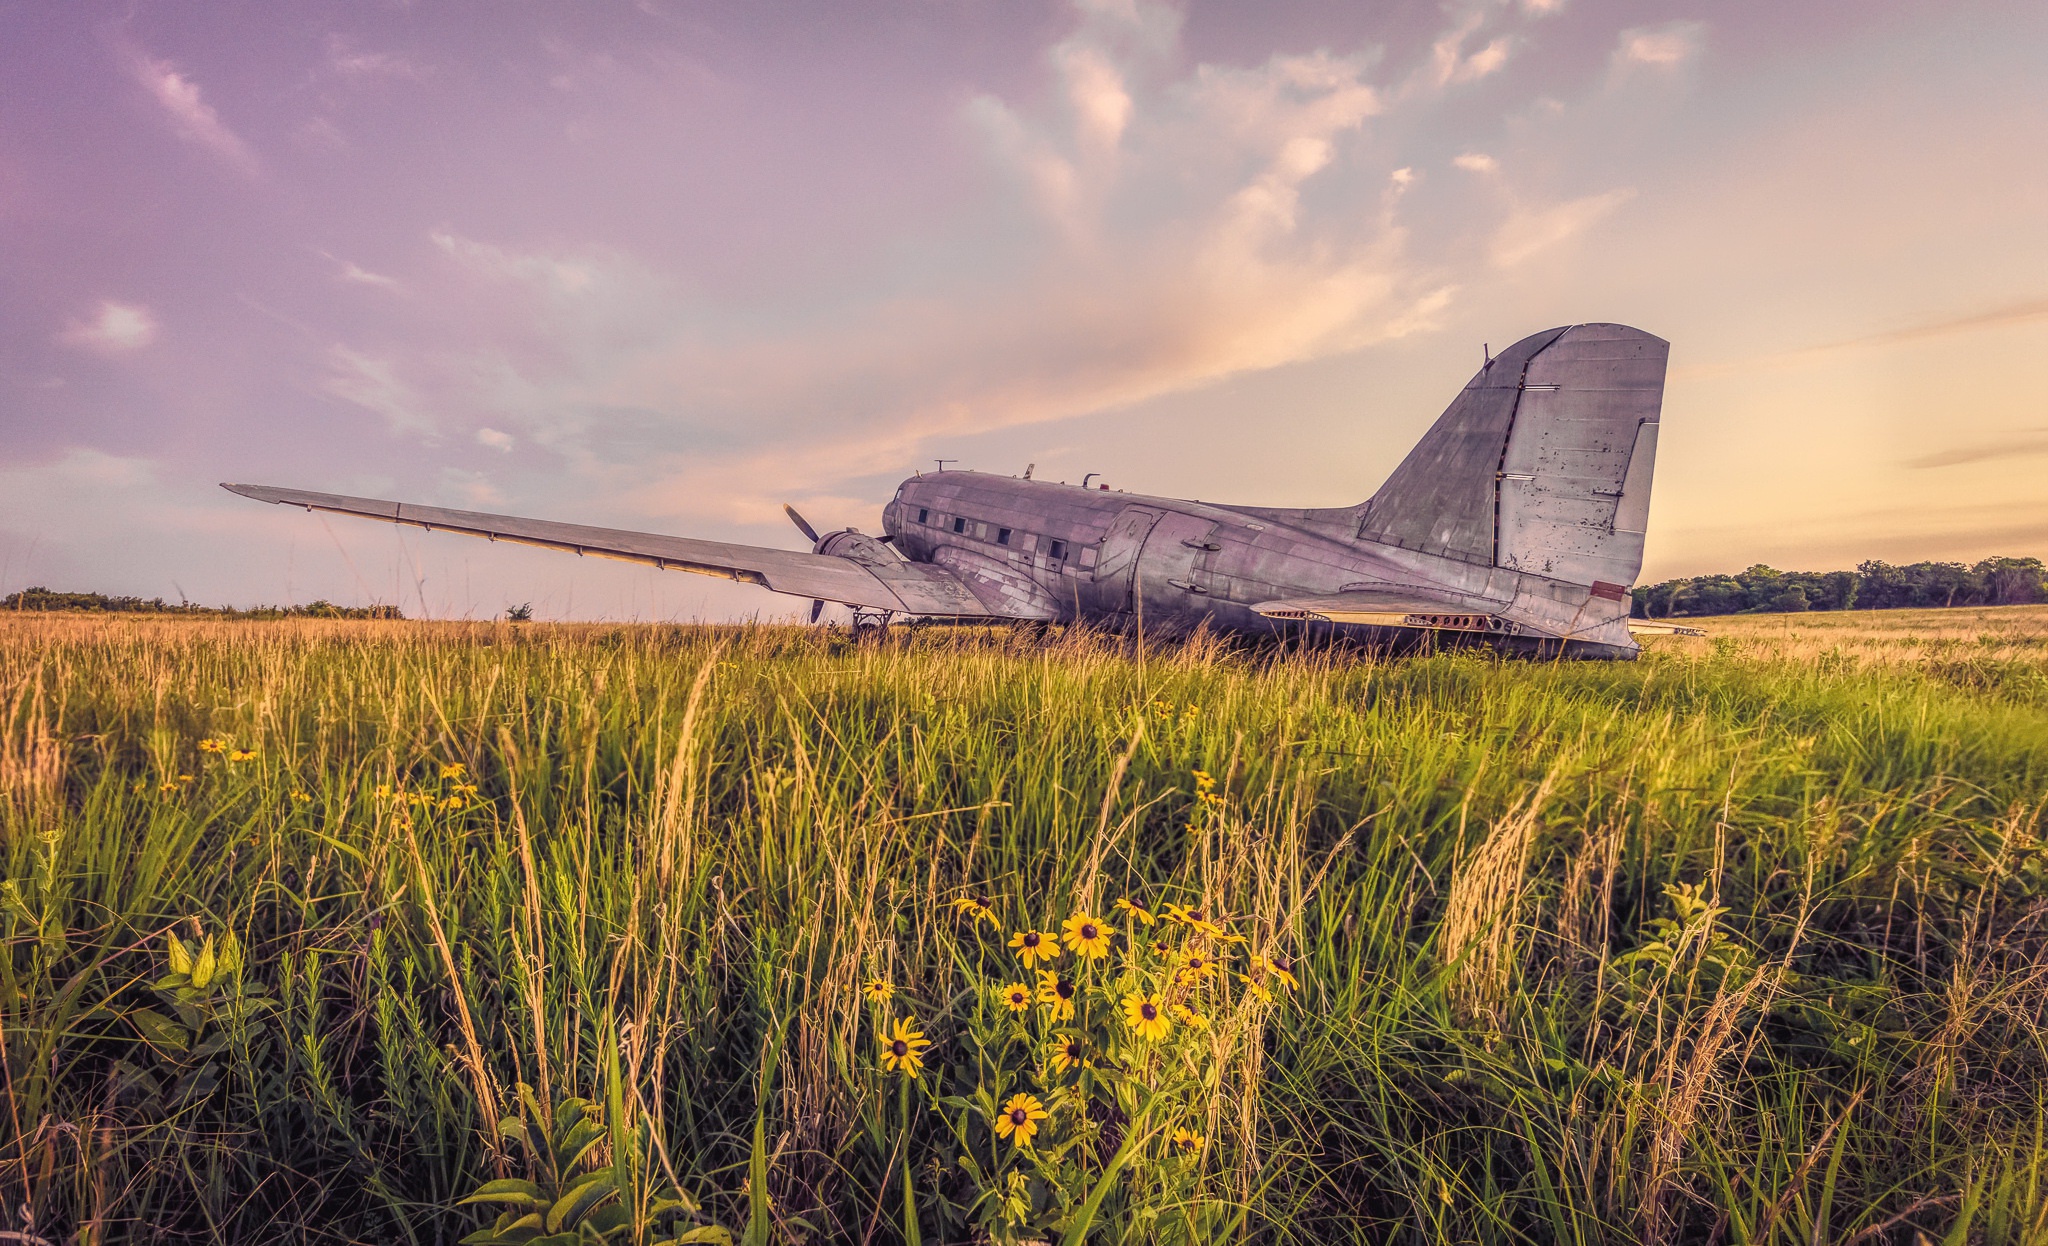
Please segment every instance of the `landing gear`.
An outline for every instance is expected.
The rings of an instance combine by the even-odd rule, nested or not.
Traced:
[[[853,607],[852,632],[854,641],[879,640],[886,635],[891,616],[889,610]]]

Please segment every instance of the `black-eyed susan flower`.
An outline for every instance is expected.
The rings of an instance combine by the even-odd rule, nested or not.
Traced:
[[[1055,1039],[1051,1047],[1050,1060],[1054,1073],[1062,1075],[1087,1064],[1085,1047],[1079,1036],[1063,1035]]]
[[[290,795],[291,801],[298,804],[311,803],[312,797],[303,791],[295,790]]]
[[[1298,988],[1299,984],[1294,972],[1295,962],[1283,955],[1276,954],[1267,958],[1259,958],[1259,967],[1274,979],[1291,990]]]
[[[1223,927],[1211,921],[1207,920],[1202,910],[1191,910],[1177,904],[1165,904],[1163,915],[1168,921],[1185,926],[1199,933],[1213,937],[1219,937],[1227,934]]]
[[[1273,997],[1271,991],[1261,982],[1247,975],[1239,974],[1237,979],[1246,986],[1250,995],[1255,999],[1261,1002],[1271,1002]]]
[[[1076,984],[1051,970],[1039,970],[1036,992],[1036,1000],[1048,1009],[1054,1022],[1063,1022],[1072,1018],[1075,1010]]]
[[[1208,1018],[1183,1003],[1172,1004],[1169,1010],[1170,1015],[1183,1024],[1195,1029],[1208,1029]]]
[[[1207,794],[1215,788],[1215,779],[1206,771],[1199,769],[1195,769],[1190,772],[1195,780],[1197,792],[1201,794]]]
[[[873,1004],[880,1005],[887,1004],[893,997],[894,989],[892,984],[881,978],[873,978],[864,983],[860,989],[864,999]]]
[[[902,1072],[912,1078],[918,1077],[923,1068],[922,1051],[931,1044],[915,1026],[911,1018],[898,1018],[892,1030],[884,1032],[881,1041],[881,1059],[885,1070]]]
[[[1165,1007],[1156,996],[1148,993],[1134,993],[1124,998],[1123,1007],[1126,1022],[1139,1038],[1146,1041],[1157,1041],[1164,1038],[1170,1032],[1171,1026]]]
[[[378,784],[374,790],[374,796],[380,799],[387,799],[391,797],[393,793],[390,784]]]
[[[1175,1128],[1170,1143],[1170,1148],[1177,1156],[1192,1157],[1200,1155],[1206,1145],[1206,1136],[1185,1128]]]
[[[984,920],[993,925],[998,924],[991,906],[985,899],[975,896],[967,896],[954,899],[950,903],[956,915],[975,920]]]
[[[1016,1146],[1027,1147],[1039,1128],[1038,1123],[1049,1116],[1041,1101],[1026,1092],[1011,1097],[1003,1106],[993,1125],[998,1136],[1011,1138]]]
[[[1003,986],[1000,997],[1007,1008],[1013,1013],[1022,1013],[1028,1009],[1032,1001],[1031,991],[1023,984],[1014,983]]]
[[[1109,955],[1111,931],[1098,919],[1080,912],[1063,922],[1064,939],[1068,947],[1078,954],[1091,959],[1101,959]]]
[[[1119,898],[1113,905],[1114,910],[1128,915],[1141,924],[1148,927],[1153,926],[1157,919],[1154,914],[1127,898]]]
[[[444,764],[440,768],[440,779],[460,779],[466,772],[466,767],[462,762]]]
[[[1016,932],[1007,945],[1015,950],[1026,967],[1030,968],[1040,959],[1051,961],[1061,955],[1057,942],[1052,935],[1032,930]]]
[[[1218,965],[1217,959],[1195,952],[1184,956],[1179,972],[1181,980],[1192,982],[1203,980],[1217,973]]]
[[[229,741],[223,738],[209,737],[198,741],[197,746],[201,752],[219,754],[227,752],[230,746]]]
[[[252,760],[258,755],[254,749],[230,749],[227,754],[228,759],[232,764]]]

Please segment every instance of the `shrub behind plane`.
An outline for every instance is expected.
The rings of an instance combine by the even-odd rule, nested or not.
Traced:
[[[258,500],[718,576],[813,600],[813,622],[828,601],[852,607],[857,627],[903,618],[998,622],[1083,622],[1172,634],[1197,628],[1244,633],[1318,632],[1382,642],[1426,637],[1483,642],[1509,650],[1592,658],[1634,658],[1639,634],[1692,630],[1629,619],[1631,591],[1642,561],[1669,343],[1633,327],[1592,322],[1539,331],[1490,358],[1368,502],[1341,508],[1280,508],[1203,503],[958,470],[921,473],[903,482],[883,511],[880,538],[849,529],[820,535],[792,508],[785,508],[812,548],[799,552],[256,485],[222,486]]]

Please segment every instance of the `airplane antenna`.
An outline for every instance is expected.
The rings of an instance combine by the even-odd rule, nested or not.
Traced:
[[[1490,353],[1490,344],[1482,343],[1482,349],[1485,368],[1490,368],[1492,357]]]
[[[960,460],[954,459],[947,459],[942,458],[934,460],[938,466],[938,471],[943,472],[946,470],[949,463],[956,463]]]
[[[1033,472],[1035,469],[1035,463],[1028,463],[1023,475],[1023,479],[1031,481]]]

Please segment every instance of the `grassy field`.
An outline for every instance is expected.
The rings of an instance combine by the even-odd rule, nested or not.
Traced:
[[[448,1242],[505,1223],[501,1241],[769,1241],[1780,1242],[2048,1242],[2048,848],[2048,608],[1721,618],[1628,664],[1544,664],[1461,653],[1387,660],[935,629],[877,647],[809,630],[0,617],[0,1041],[0,1241]],[[1069,1031],[1044,1010],[1004,1011],[1013,935],[1098,915],[1124,935],[1101,961],[1066,953],[1083,995]],[[1030,1089],[1050,1110],[1033,1148],[998,1135],[998,1096]],[[921,1078],[882,1067],[883,1031],[905,1020],[927,1036]],[[1118,1010],[1153,983],[1178,1025],[1155,1039]],[[1056,1074],[1033,1047],[1071,1032],[1091,1058]],[[497,1203],[456,1205],[490,1180],[531,1183]]]

